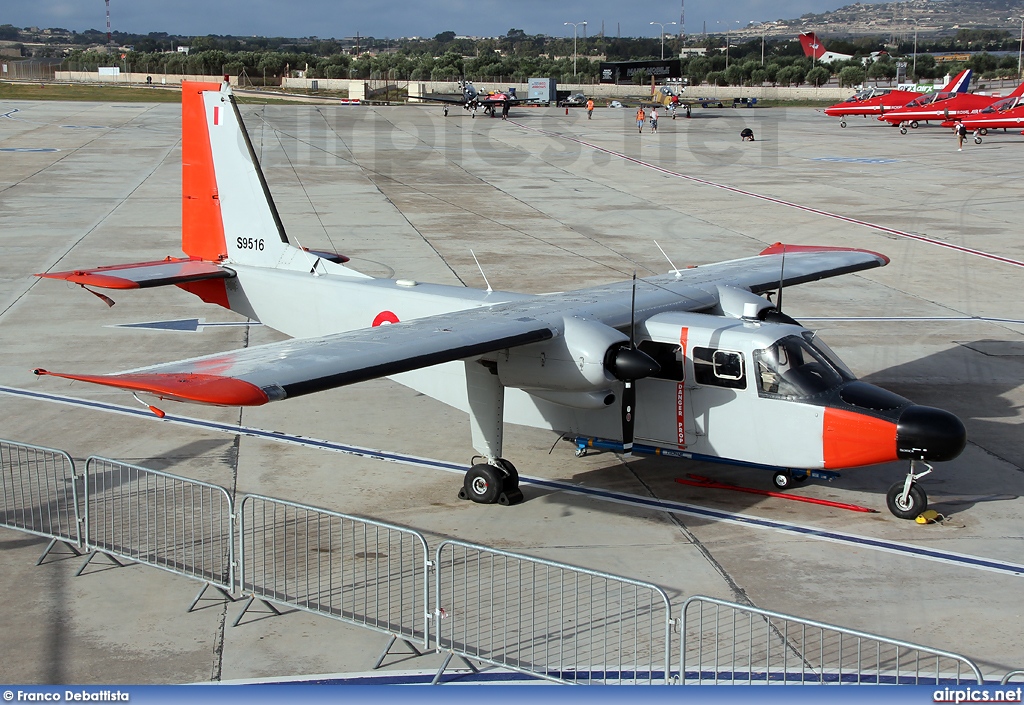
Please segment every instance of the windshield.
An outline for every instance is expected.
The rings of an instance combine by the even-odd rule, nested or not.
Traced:
[[[1017,97],[1008,97],[1010,98],[1005,98],[984,109],[979,112],[986,113],[991,113],[1004,111],[1016,108],[1021,104],[1021,98]]]
[[[759,394],[792,398],[806,398],[818,395],[837,388],[846,382],[856,378],[823,341],[816,338],[813,333],[808,332],[801,336],[793,335],[782,338],[766,349],[754,351],[753,355],[757,369]]]
[[[935,93],[931,93],[916,99],[907,104],[907,107],[917,107],[927,105],[953,97],[952,93],[944,92],[939,92]]]

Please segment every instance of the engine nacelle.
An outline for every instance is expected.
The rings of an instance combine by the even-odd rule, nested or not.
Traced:
[[[497,370],[499,379],[504,386],[530,390],[546,390],[562,392],[581,392],[607,390],[618,383],[606,366],[606,355],[610,349],[629,342],[626,335],[600,322],[576,318],[566,318],[563,336],[540,343],[513,348],[497,357]]]

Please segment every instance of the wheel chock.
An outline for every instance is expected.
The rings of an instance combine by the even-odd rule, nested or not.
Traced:
[[[931,509],[928,509],[916,517],[915,521],[919,524],[926,524],[939,523],[945,519],[943,515]]]
[[[503,491],[498,498],[498,503],[503,506],[509,506],[524,502],[525,498],[521,491],[517,488],[507,492]]]

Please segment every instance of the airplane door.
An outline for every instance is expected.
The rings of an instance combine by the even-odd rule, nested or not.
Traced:
[[[685,448],[695,441],[692,407],[687,398],[689,392],[685,375],[685,351],[687,328],[682,328],[679,344],[650,341],[642,341],[638,347],[657,361],[662,367],[657,375],[637,381],[637,418],[636,437],[639,442],[650,441],[657,444]]]

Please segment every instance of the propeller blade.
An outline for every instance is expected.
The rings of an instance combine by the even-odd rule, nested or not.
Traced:
[[[631,313],[630,330],[629,334],[630,348],[632,349],[636,349],[635,338],[635,309],[636,287],[636,272],[634,269],[632,279]]]
[[[624,384],[621,409],[622,411],[622,417],[623,455],[630,458],[633,445],[634,435],[636,391],[634,380],[626,380]]]

